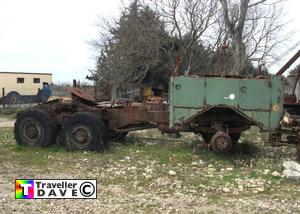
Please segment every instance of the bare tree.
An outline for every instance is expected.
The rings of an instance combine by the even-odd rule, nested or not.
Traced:
[[[282,0],[273,0],[240,0],[239,2],[235,0],[220,0],[225,27],[230,39],[235,65],[232,71],[232,74],[239,75],[249,64],[250,60],[254,58],[257,60],[265,59],[270,55],[272,50],[282,41],[279,36],[284,26],[281,20],[282,12]]]
[[[150,0],[162,18],[168,29],[170,33],[174,38],[178,38],[179,48],[180,48],[182,57],[187,61],[186,74],[189,73],[193,59],[193,53],[192,49],[200,43],[202,38],[211,26],[216,21],[215,16],[217,12],[217,0],[199,1],[201,0],[160,0],[162,1]]]

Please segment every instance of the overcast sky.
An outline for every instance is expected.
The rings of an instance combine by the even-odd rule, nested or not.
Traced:
[[[109,16],[114,17],[118,16],[121,3],[121,0],[0,0],[0,71],[33,72],[40,72],[53,73],[53,78],[54,82],[71,82],[72,79],[79,79],[83,80],[88,73],[88,69],[93,69],[95,61],[95,53],[88,42],[96,38],[98,29],[95,26],[99,16],[105,17]],[[283,19],[289,21],[289,27],[299,32],[294,36],[294,40],[290,42],[290,46],[299,41],[300,41],[300,0],[287,0],[286,15]],[[274,70],[285,62],[283,61],[278,65],[273,67]],[[296,48],[293,53],[297,50]]]

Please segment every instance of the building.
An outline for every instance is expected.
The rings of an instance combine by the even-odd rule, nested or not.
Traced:
[[[50,85],[52,82],[52,73],[35,73],[13,72],[0,72],[0,88],[1,92],[0,94],[0,98],[4,103],[11,104],[29,102],[40,102],[40,100],[45,101],[50,96],[48,91],[46,96],[44,96],[44,89],[45,85]],[[4,97],[2,96],[4,91]]]
[[[5,95],[12,91],[18,92],[21,95],[35,95],[37,94],[39,90],[43,88],[43,83],[46,83],[51,84],[52,82],[52,74],[50,73],[33,73],[13,72],[0,72],[0,85],[1,91],[3,87],[5,90]],[[2,92],[0,96],[2,97]]]

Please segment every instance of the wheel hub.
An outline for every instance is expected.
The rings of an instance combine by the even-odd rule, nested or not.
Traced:
[[[14,104],[17,102],[17,97],[15,95],[11,97],[11,103]]]
[[[84,126],[79,126],[81,127],[75,127],[72,132],[71,136],[71,140],[76,147],[80,148],[84,148],[90,144],[91,140],[91,136],[90,132],[88,128]]]
[[[210,143],[213,149],[218,152],[223,151],[225,151],[230,150],[230,149],[232,145],[232,141],[230,137],[227,133],[220,131],[219,131],[215,133],[215,134],[212,138]]]
[[[85,141],[87,138],[87,134],[84,130],[80,130],[76,132],[74,138],[77,142],[81,143],[85,142]]]
[[[27,126],[26,129],[25,133],[28,138],[33,139],[34,139],[38,136],[39,132],[37,128],[34,124],[31,124]]]
[[[227,148],[229,144],[229,140],[224,137],[221,137],[217,139],[215,143],[216,147],[220,150],[226,150],[226,148]]]
[[[21,133],[23,133],[24,140],[26,140],[28,144],[33,145],[41,139],[42,133],[43,132],[42,129],[41,125],[35,119],[31,118],[27,118],[25,119],[24,119],[20,126],[21,128]]]

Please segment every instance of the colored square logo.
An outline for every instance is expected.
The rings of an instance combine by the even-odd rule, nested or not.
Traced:
[[[33,199],[34,197],[34,180],[28,180],[22,179],[24,180],[15,180],[15,198],[18,199]]]

